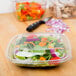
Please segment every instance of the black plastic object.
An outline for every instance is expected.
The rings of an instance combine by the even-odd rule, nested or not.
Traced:
[[[40,21],[36,22],[32,24],[28,27],[27,28],[26,30],[29,32],[33,31],[35,29],[41,25],[41,24],[45,24],[45,22],[43,21]]]
[[[49,18],[45,18],[44,20],[41,20],[30,25],[25,29],[29,32],[30,32],[37,28],[38,27],[42,24],[44,24],[53,17],[47,17]]]

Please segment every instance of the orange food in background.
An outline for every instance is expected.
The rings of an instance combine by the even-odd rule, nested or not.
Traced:
[[[20,21],[31,20],[35,19],[39,19],[44,15],[45,11],[42,7],[41,4],[34,2],[24,2],[22,3],[16,3],[16,11],[17,17]]]

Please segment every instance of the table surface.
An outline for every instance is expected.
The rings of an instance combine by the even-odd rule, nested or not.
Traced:
[[[13,36],[18,34],[21,33],[26,32],[28,31],[24,31],[28,25],[36,21],[19,22],[12,13],[8,13],[10,14],[0,14],[0,76],[76,76],[76,19],[72,19],[62,20],[70,26],[70,29],[71,31],[65,34],[68,36],[68,37],[71,43],[72,49],[72,56],[73,56],[71,60],[67,62],[66,62],[60,66],[55,68],[46,68],[42,69],[38,68],[21,68],[15,65],[9,61],[8,60],[6,57],[6,48],[10,40]],[[45,29],[48,28],[44,25],[41,26],[34,31],[32,32],[45,32]]]

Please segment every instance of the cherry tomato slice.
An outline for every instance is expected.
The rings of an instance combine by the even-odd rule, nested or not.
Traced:
[[[59,57],[55,57],[53,58],[49,59],[51,60],[56,60],[61,58]]]

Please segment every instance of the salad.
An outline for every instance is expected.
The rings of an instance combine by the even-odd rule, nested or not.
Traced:
[[[24,2],[18,3],[17,1],[16,6],[16,11],[17,17],[20,21],[31,20],[35,19],[39,19],[44,15],[45,11],[42,6],[42,5],[36,2]]]
[[[56,37],[50,36],[52,35],[48,36],[38,36],[34,34],[32,34],[26,37],[24,36],[19,39],[16,40],[16,43],[14,49],[14,54],[13,58],[20,61],[28,61],[26,62],[31,61],[36,61],[34,62],[41,61],[43,62],[44,60],[46,62],[45,66],[46,64],[49,65],[53,63],[50,63],[50,60],[59,60],[63,58],[64,56],[65,58],[66,52],[66,48],[65,50],[64,43],[63,44],[62,39]],[[59,61],[55,61],[54,65],[58,65],[60,62]]]

